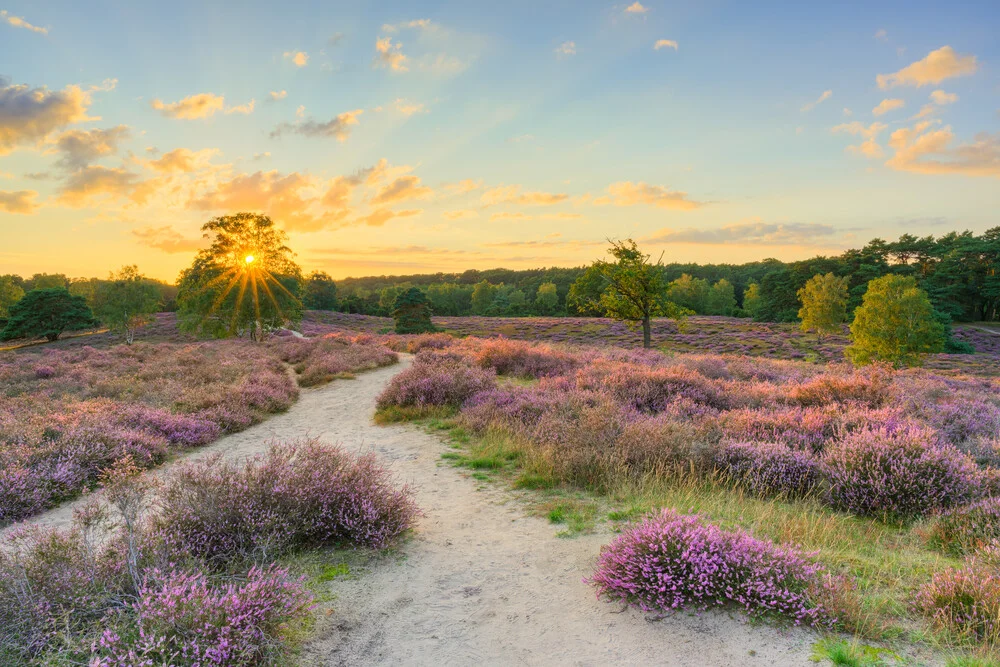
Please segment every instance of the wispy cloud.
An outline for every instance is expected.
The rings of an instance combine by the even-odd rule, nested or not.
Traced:
[[[363,112],[362,108],[342,113],[326,122],[319,122],[312,119],[304,120],[294,123],[281,123],[271,133],[272,139],[288,132],[299,134],[310,137],[323,137],[334,138],[340,142],[345,142],[350,135],[351,127],[359,124],[358,118]]]
[[[659,50],[669,48],[671,48],[676,51],[678,50],[678,44],[676,41],[667,39],[660,39],[655,42],[654,46],[654,50]]]
[[[875,78],[879,88],[886,89],[897,86],[910,86],[921,87],[926,85],[937,84],[951,78],[972,75],[978,70],[978,63],[976,57],[972,55],[958,55],[951,46],[945,46],[929,53],[926,57],[892,74],[880,74]]]
[[[649,8],[643,5],[637,0],[630,5],[625,8],[624,12],[630,14],[644,14],[648,12]]]
[[[189,120],[207,118],[224,109],[224,97],[209,93],[202,93],[189,96],[173,103],[165,103],[158,99],[153,99],[150,104],[153,109],[159,111],[164,115],[171,118]]]
[[[310,58],[307,52],[301,51],[287,51],[283,53],[284,58],[289,60],[297,67],[303,68],[307,66]]]
[[[875,116],[880,116],[891,111],[901,108],[905,106],[905,101],[901,99],[883,99],[876,107],[872,109],[872,114]]]
[[[827,90],[822,92],[822,93],[815,101],[807,103],[802,106],[800,110],[803,112],[807,112],[811,110],[820,104],[832,97],[832,90]]]
[[[0,211],[12,214],[30,215],[36,213],[40,207],[35,201],[39,193],[32,190],[20,190],[18,191],[0,191]]]
[[[0,10],[0,21],[4,22],[14,27],[28,30],[39,34],[46,35],[48,34],[48,29],[43,27],[36,26],[26,21],[24,18],[10,14],[7,10]]]
[[[574,41],[565,41],[553,50],[557,55],[562,57],[574,55],[576,54],[576,45]]]
[[[737,223],[713,229],[700,229],[692,228],[678,229],[664,228],[643,239],[646,243],[678,243],[720,245],[730,243],[738,243],[752,245],[814,245],[817,240],[830,239],[837,232],[832,226],[814,223],[766,223],[754,218],[752,221]]]
[[[680,210],[691,210],[704,206],[702,202],[690,200],[686,192],[671,190],[667,187],[639,182],[635,183],[627,181],[611,184],[607,189],[608,195],[594,199],[593,204],[598,205],[633,206],[642,204],[662,208]]]

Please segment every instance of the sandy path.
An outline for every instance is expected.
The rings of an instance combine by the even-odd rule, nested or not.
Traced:
[[[378,560],[359,578],[331,582],[334,613],[320,618],[315,639],[303,650],[304,665],[428,664],[443,665],[805,665],[815,636],[805,631],[752,626],[723,614],[675,615],[656,621],[632,609],[620,614],[620,606],[597,601],[582,579],[588,575],[600,546],[611,538],[607,533],[563,540],[555,537],[556,528],[539,518],[526,516],[522,507],[500,488],[483,486],[439,461],[444,447],[438,438],[408,426],[377,427],[371,421],[375,398],[390,378],[410,362],[405,356],[402,364],[358,375],[357,379],[302,392],[301,398],[288,412],[183,456],[187,460],[222,451],[228,457],[242,457],[263,450],[268,440],[315,436],[353,451],[375,451],[389,462],[398,478],[415,486],[418,503],[425,513],[413,538],[402,547],[402,558]],[[34,523],[66,525],[77,503],[69,503],[35,518]]]

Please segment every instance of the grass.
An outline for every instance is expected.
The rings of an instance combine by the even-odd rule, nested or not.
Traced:
[[[839,667],[879,667],[903,664],[903,659],[896,653],[888,649],[870,646],[847,640],[834,638],[826,638],[816,643],[811,659],[816,662],[822,662],[827,661]]]

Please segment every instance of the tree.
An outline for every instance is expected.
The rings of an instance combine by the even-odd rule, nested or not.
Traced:
[[[599,304],[601,295],[607,287],[608,283],[597,266],[590,266],[570,286],[566,299],[567,309],[571,312],[579,315],[595,317],[603,315],[603,311]]]
[[[157,285],[140,274],[136,265],[124,266],[118,274],[111,274],[108,281],[97,286],[94,297],[95,311],[104,324],[113,331],[124,335],[126,344],[132,344],[137,329],[150,321],[152,314],[158,310],[160,293]]]
[[[803,333],[815,329],[819,338],[828,333],[837,333],[847,317],[846,311],[849,295],[849,280],[845,277],[837,277],[832,272],[824,275],[817,274],[804,285],[797,293],[802,306],[798,312]]]
[[[875,361],[887,361],[897,367],[918,364],[925,353],[939,352],[943,349],[945,336],[944,326],[937,318],[927,294],[917,286],[916,278],[891,274],[870,281],[861,306],[855,312],[854,320],[850,327],[852,343],[845,351],[849,359],[857,365],[869,364]]]
[[[486,315],[492,305],[497,293],[497,287],[491,284],[488,281],[484,280],[475,285],[471,297],[471,305],[473,313],[477,315]]]
[[[742,309],[752,318],[756,318],[762,306],[760,291],[760,286],[755,282],[748,285],[743,294],[743,302]]]
[[[421,290],[415,287],[411,287],[398,295],[391,313],[395,321],[395,332],[401,334],[408,334],[432,332],[436,330],[431,319],[432,312],[429,301]]]
[[[727,316],[732,315],[736,307],[735,289],[731,283],[725,279],[720,279],[709,289],[705,302],[705,313],[709,315],[723,315]]]
[[[8,317],[10,307],[23,297],[25,293],[23,289],[18,285],[13,276],[8,275],[0,276],[0,319]]]
[[[335,282],[328,274],[322,271],[314,271],[305,279],[305,288],[303,300],[304,305],[307,309],[328,311],[337,310],[337,290]]]
[[[183,271],[179,279],[178,304],[182,329],[219,337],[248,335],[251,340],[258,340],[275,329],[302,320],[302,305],[299,296],[302,281],[301,270],[293,259],[293,253],[285,244],[287,235],[276,228],[268,216],[251,213],[240,213],[214,218],[202,227],[206,238],[212,239],[210,246],[198,253],[191,267]]]
[[[698,313],[707,313],[707,302],[710,288],[707,280],[693,277],[688,274],[682,274],[681,277],[669,283],[667,287],[667,298],[673,303]]]
[[[71,295],[66,288],[50,288],[30,291],[10,308],[9,318],[5,327],[0,334],[0,340],[9,340],[17,338],[34,338],[43,336],[50,341],[56,341],[64,331],[80,330],[95,327],[97,323],[83,297]]]
[[[536,308],[539,314],[554,314],[558,308],[558,299],[557,286],[551,282],[547,282],[540,285],[536,293],[535,302]]]
[[[28,291],[39,289],[63,288],[68,289],[70,282],[66,275],[62,274],[49,274],[39,273],[33,275],[26,283],[25,290]]]
[[[641,323],[644,348],[651,348],[651,317],[664,315],[680,319],[690,311],[668,300],[665,296],[665,284],[661,264],[650,263],[650,256],[642,253],[632,239],[620,242],[613,242],[608,252],[616,261],[597,260],[594,265],[609,284],[607,288],[601,295],[599,305],[605,314],[630,324]]]

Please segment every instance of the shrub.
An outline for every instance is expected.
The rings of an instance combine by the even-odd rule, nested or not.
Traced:
[[[103,667],[125,667],[162,664],[248,666],[271,663],[281,653],[283,636],[288,632],[287,623],[307,617],[313,600],[300,581],[290,579],[286,570],[272,567],[249,569],[245,581],[214,585],[201,573],[169,572],[152,571],[137,600],[131,604],[131,618],[126,630],[107,629],[96,643],[91,664]]]
[[[878,517],[884,520],[903,521],[968,502],[977,492],[977,471],[971,459],[951,446],[937,443],[932,431],[916,428],[906,428],[893,431],[883,428],[866,428],[847,435],[829,447],[824,458],[824,466],[830,483],[829,500],[834,507],[860,515]]]
[[[636,606],[645,611],[738,606],[751,616],[773,615],[790,619],[797,625],[830,626],[834,621],[814,596],[824,587],[822,567],[813,563],[794,549],[755,539],[743,530],[725,531],[694,516],[683,516],[665,509],[628,528],[613,542],[602,549],[591,583],[597,587],[598,594]]]
[[[874,408],[881,407],[888,399],[891,386],[891,368],[882,364],[875,364],[869,367],[851,372],[827,372],[801,383],[793,388],[789,394],[791,400],[804,406],[815,406],[833,403],[855,403]]]
[[[533,344],[501,338],[482,341],[475,353],[475,362],[483,368],[492,368],[497,374],[527,378],[549,377],[568,374],[577,368],[580,362],[574,355],[556,350],[545,344]]]
[[[738,485],[753,495],[764,497],[779,496],[794,498],[806,496],[816,489],[821,479],[821,464],[815,457],[806,452],[795,451],[780,443],[733,442],[725,445],[716,458],[717,469],[731,482]]]
[[[946,570],[935,574],[930,582],[917,592],[916,607],[930,619],[934,626],[953,635],[956,639],[991,645],[1000,644],[1000,570],[973,562],[961,568]]]
[[[307,546],[342,545],[382,548],[389,545],[413,524],[417,511],[408,488],[393,488],[388,470],[372,456],[353,457],[338,448],[326,447],[314,441],[271,446],[267,453],[249,459],[245,465],[216,456],[183,466],[169,481],[161,494],[163,509],[157,518],[159,532],[172,548],[219,564],[244,558],[262,562],[292,550]]]
[[[354,342],[350,339],[335,334],[311,339],[283,339],[270,343],[286,363],[293,364],[298,376],[298,384],[307,387],[322,385],[345,375],[395,364],[398,360],[396,353],[378,344]]]
[[[481,369],[470,365],[459,356],[442,353],[424,352],[418,354],[412,366],[396,375],[378,398],[377,407],[383,409],[392,406],[447,406],[458,407],[475,394],[495,387],[495,372],[491,369]]]
[[[971,554],[994,541],[1000,539],[1000,498],[990,498],[946,512],[936,518],[930,528],[929,537],[931,544],[937,548],[957,557]]]
[[[710,423],[665,413],[650,417],[643,417],[627,421],[615,443],[612,456],[613,462],[633,475],[640,475],[651,472],[666,474],[704,473],[709,472],[718,446],[718,440]]]
[[[577,376],[579,388],[606,391],[618,401],[646,413],[661,412],[680,397],[717,408],[727,407],[725,398],[712,381],[692,370],[678,366],[655,368],[609,362],[596,362],[580,370]]]

